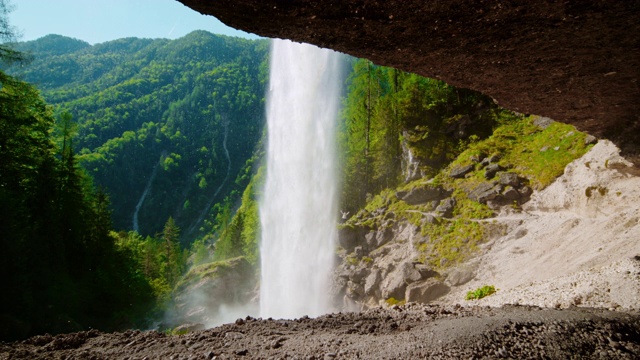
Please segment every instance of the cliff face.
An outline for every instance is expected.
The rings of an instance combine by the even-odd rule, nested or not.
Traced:
[[[230,26],[268,37],[286,38],[330,48],[385,65],[443,80],[455,86],[473,89],[491,96],[501,105],[515,111],[543,115],[575,125],[578,129],[614,141],[636,165],[640,164],[640,88],[637,82],[640,66],[640,3],[612,1],[549,2],[543,0],[499,2],[472,0],[431,1],[415,0],[376,1],[371,0],[178,0],[201,13],[213,15]]]

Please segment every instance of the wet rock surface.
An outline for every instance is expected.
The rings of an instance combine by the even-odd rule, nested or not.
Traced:
[[[378,308],[359,313],[343,313],[326,315],[313,319],[306,317],[294,320],[257,319],[249,317],[235,323],[178,336],[171,336],[156,332],[129,331],[122,333],[104,333],[91,331],[53,336],[39,336],[15,343],[0,343],[0,359],[240,359],[298,358],[303,359],[356,359],[438,358],[445,359],[470,358],[551,358],[635,359],[640,355],[640,314],[588,309],[559,310],[520,306],[508,306],[496,308],[421,305],[412,303],[387,309]]]

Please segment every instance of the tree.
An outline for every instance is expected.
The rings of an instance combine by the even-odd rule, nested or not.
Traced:
[[[173,289],[184,269],[185,264],[185,260],[181,250],[179,241],[180,231],[172,217],[170,217],[165,224],[162,235],[164,255],[164,274],[167,282]]]
[[[0,61],[8,65],[28,61],[32,58],[27,54],[15,50],[12,45],[16,42],[19,34],[16,28],[9,24],[9,15],[13,9],[12,4],[7,0],[0,0]]]

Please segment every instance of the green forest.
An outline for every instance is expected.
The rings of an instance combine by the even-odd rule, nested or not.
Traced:
[[[73,116],[75,137],[72,146],[77,155],[78,162],[94,180],[95,184],[107,190],[111,194],[114,226],[119,230],[134,230],[144,235],[155,235],[171,215],[183,230],[183,243],[188,244],[190,239],[211,231],[210,211],[213,205],[230,195],[232,191],[241,192],[233,183],[246,162],[253,154],[262,135],[264,120],[264,100],[268,44],[266,40],[254,41],[215,35],[202,31],[196,31],[178,40],[126,38],[92,46],[79,40],[53,35],[17,45],[16,50],[30,54],[33,60],[29,65],[9,67],[7,72],[38,87],[47,103],[52,105],[55,113],[67,112]]]

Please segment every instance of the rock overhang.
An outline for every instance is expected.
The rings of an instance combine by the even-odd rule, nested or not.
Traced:
[[[394,67],[489,95],[502,106],[518,112],[548,116],[557,120],[575,125],[578,129],[615,142],[636,166],[640,165],[640,35],[640,2],[602,1],[568,1],[516,0],[507,2],[472,0],[426,1],[422,0],[208,0],[178,0],[197,11],[215,16],[227,25],[263,36],[309,43],[369,59],[377,64]]]

